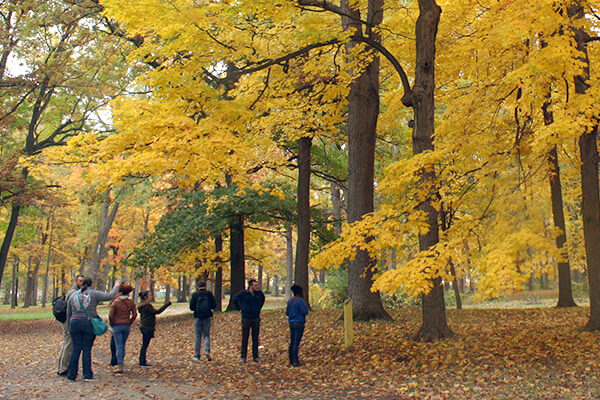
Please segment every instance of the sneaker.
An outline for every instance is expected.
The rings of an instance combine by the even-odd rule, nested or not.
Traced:
[[[255,357],[254,356],[253,361],[258,363],[259,361],[260,363],[260,358],[259,357]]]
[[[60,376],[66,376],[68,375],[68,371],[64,371],[62,372],[61,372],[56,373]]]
[[[194,355],[193,360],[198,361],[200,360],[200,357],[199,356],[195,356]]]
[[[212,356],[211,358],[210,354],[206,354],[207,361],[212,361]]]
[[[84,378],[84,381],[87,382],[97,380],[97,377],[93,376],[95,377],[88,378]]]
[[[144,367],[150,367],[153,365],[146,363],[140,363],[139,366]]]
[[[245,363],[246,361],[246,357],[241,357],[240,362]]]

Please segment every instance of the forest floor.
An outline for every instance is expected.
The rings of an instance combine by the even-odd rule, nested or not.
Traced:
[[[141,336],[137,327],[133,329],[128,342],[124,375],[113,375],[109,366],[109,334],[97,338],[93,351],[93,368],[97,381],[69,381],[56,375],[55,364],[62,336],[60,324],[53,320],[17,321],[0,321],[0,399],[289,399],[600,399],[599,333],[582,332],[589,310],[583,307],[569,309],[544,308],[522,309],[448,310],[449,324],[457,336],[434,343],[415,342],[410,337],[418,328],[420,317],[418,309],[391,310],[394,322],[355,322],[355,351],[344,352],[339,310],[319,310],[310,314],[300,352],[303,367],[290,368],[287,361],[288,328],[283,310],[264,310],[261,331],[261,363],[239,363],[240,316],[235,312],[215,316],[211,338],[213,362],[192,360],[194,337],[190,314],[160,317],[156,337],[151,344],[147,358],[154,367],[142,368],[136,365]]]

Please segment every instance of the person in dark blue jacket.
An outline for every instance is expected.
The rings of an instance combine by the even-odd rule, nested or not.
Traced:
[[[303,334],[306,320],[305,317],[309,311],[305,301],[304,302],[302,286],[294,285],[291,288],[294,296],[288,301],[286,311],[289,321],[290,332],[289,355],[290,364],[295,367],[300,366],[298,354],[300,344]]]
[[[260,324],[260,313],[265,301],[265,297],[262,291],[260,291],[256,280],[250,279],[248,282],[248,289],[241,291],[234,296],[233,303],[237,310],[241,310],[242,322],[242,334],[241,357],[241,362],[246,362],[247,351],[250,328],[252,331],[252,353],[254,362],[260,362],[258,351]]]

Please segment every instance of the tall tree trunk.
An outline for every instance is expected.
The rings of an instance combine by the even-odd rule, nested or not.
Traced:
[[[374,178],[374,165],[377,122],[379,114],[379,75],[380,61],[378,56],[374,56],[369,65],[351,83],[348,98],[348,149],[349,153],[348,166],[348,222],[352,223],[361,220],[364,215],[373,212]],[[383,308],[379,292],[371,292],[375,262],[366,251],[360,250],[349,264],[348,293],[353,302],[353,316],[355,320],[368,320],[377,318],[392,319]],[[379,25],[383,18],[383,0],[368,0],[367,33],[370,39],[380,43],[381,37],[377,30],[372,30],[372,27]],[[354,30],[358,36],[363,34],[360,12],[354,3],[347,0],[342,0],[341,4],[345,14],[342,18],[343,30]],[[356,42],[351,42],[345,45],[349,54],[355,46]]]
[[[600,241],[600,196],[598,172],[598,152],[597,148],[598,126],[596,121],[594,126],[586,128],[579,139],[581,166],[582,209],[584,235],[589,289],[590,311],[590,317],[584,329],[590,331],[600,329],[600,249],[598,245]],[[569,16],[573,19],[574,23],[572,29],[575,35],[575,41],[580,54],[579,58],[585,65],[581,75],[575,76],[575,94],[586,94],[589,88],[589,82],[590,72],[587,45],[590,35],[577,25],[585,17],[584,8],[579,1],[574,1],[568,11]]]
[[[454,291],[456,303],[456,306],[457,310],[462,310],[462,302],[458,281],[456,274],[456,270],[454,265],[451,261],[450,264],[450,268],[451,274],[453,278],[452,285]]]
[[[47,297],[49,281],[49,268],[51,263],[52,249],[53,240],[54,222],[54,211],[52,211],[50,218],[49,224],[50,226],[50,230],[48,242],[48,248],[46,264],[45,272],[44,277],[44,285],[42,297],[42,307],[46,306]]]
[[[265,291],[266,293],[270,293],[271,286],[270,284],[270,280],[271,278],[269,274],[267,272],[266,276],[265,285]]]
[[[18,273],[20,260],[18,256],[13,256],[12,282],[12,291],[11,304],[11,308],[16,308],[18,304]]]
[[[331,183],[331,194],[332,208],[334,220],[334,229],[337,237],[341,236],[342,228],[342,207],[341,190],[339,185],[335,183]]]
[[[239,215],[232,218],[230,225],[230,254],[231,280],[230,284],[231,294],[226,311],[231,311],[235,309],[232,299],[237,293],[245,288],[245,262],[243,216]]]
[[[258,264],[257,269],[257,278],[259,290],[261,290],[262,292],[263,287],[263,283],[262,285],[263,279],[263,268],[262,264]]]
[[[100,220],[97,239],[93,250],[92,259],[85,275],[89,277],[95,282],[99,278],[101,262],[105,255],[107,250],[105,246],[109,233],[119,207],[119,201],[115,200],[111,211],[110,208],[110,188],[104,194],[104,199],[101,207]]]
[[[274,275],[274,281],[273,286],[274,290],[274,296],[277,297],[279,296],[279,277],[278,275]]]
[[[222,280],[223,280],[223,271],[221,266],[221,262],[220,256],[217,260],[219,266],[215,274],[215,290],[214,294],[217,306],[216,309],[217,312],[222,312],[223,291],[222,290],[223,284]],[[223,244],[223,240],[221,235],[217,235],[215,238],[215,251],[219,254],[222,250]]]
[[[32,298],[31,294],[33,290],[33,270],[31,261],[33,256],[29,256],[27,263],[27,271],[25,285],[25,291],[23,308],[27,308],[31,306],[31,298]]]
[[[293,276],[294,272],[293,259],[293,247],[292,228],[288,227],[286,230],[286,274],[285,297],[286,302],[292,297],[291,288],[293,284]]]
[[[309,257],[310,235],[310,196],[311,154],[312,138],[308,137],[301,137],[299,142],[298,171],[299,169],[297,192],[298,232],[297,238],[295,268],[294,275],[295,284],[299,285],[303,289],[305,301],[310,310],[309,295],[309,273],[308,269]]]
[[[164,302],[167,303],[171,301],[171,285],[169,284],[167,284],[165,288],[165,297]]]
[[[0,251],[0,283],[1,285],[4,270],[7,262],[9,250],[13,239],[16,228],[18,224],[18,219],[21,209],[21,205],[14,203],[11,208],[9,223],[7,227]]]
[[[416,23],[416,51],[415,82],[409,96],[403,100],[405,105],[413,107],[415,119],[413,133],[413,154],[417,155],[423,152],[433,150],[434,119],[435,107],[434,101],[435,79],[435,65],[436,37],[441,11],[435,0],[419,0],[419,16]],[[417,338],[426,341],[432,341],[445,337],[451,336],[452,332],[447,325],[442,279],[438,277],[431,280],[432,288],[429,293],[422,295],[422,324],[416,335]],[[429,229],[427,233],[419,235],[419,251],[425,251],[439,242],[438,211],[431,205],[435,194],[435,171],[433,166],[427,166],[420,171],[421,185],[429,192],[427,197],[417,208],[426,215],[426,222]]]

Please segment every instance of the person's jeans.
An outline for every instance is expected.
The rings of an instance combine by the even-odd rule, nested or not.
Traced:
[[[201,319],[199,318],[194,318],[195,338],[195,356],[198,357],[200,356],[200,351],[203,338],[204,340],[204,353],[209,355],[210,351],[210,334],[211,324],[212,318]]]
[[[247,355],[248,339],[249,339],[250,329],[252,329],[252,352],[253,358],[258,358],[259,335],[260,327],[260,318],[242,318],[242,334],[241,357],[246,359]]]
[[[63,344],[62,344],[57,365],[57,371],[59,374],[64,372],[68,370],[68,366],[70,361],[70,357],[72,349],[72,340],[69,331],[69,321],[65,321],[64,323],[61,323],[63,331]]]
[[[114,325],[113,328],[113,336],[115,340],[116,353],[117,363],[118,365],[122,365],[124,361],[125,351],[125,347],[130,331],[130,325]]]
[[[91,350],[96,336],[94,334],[91,322],[87,319],[72,319],[69,325],[69,329],[73,345],[73,346],[68,367],[68,379],[72,380],[76,379],[79,367],[79,359],[82,352],[82,359],[83,375],[85,379],[89,379],[93,378],[91,355]]]
[[[302,338],[305,325],[304,323],[289,323],[290,331],[289,357],[290,364],[300,363],[299,362],[298,356],[299,346]]]
[[[146,353],[151,340],[154,336],[154,330],[152,329],[140,328],[140,330],[142,334],[142,346],[140,350],[139,360],[139,364],[142,365],[147,364]]]

